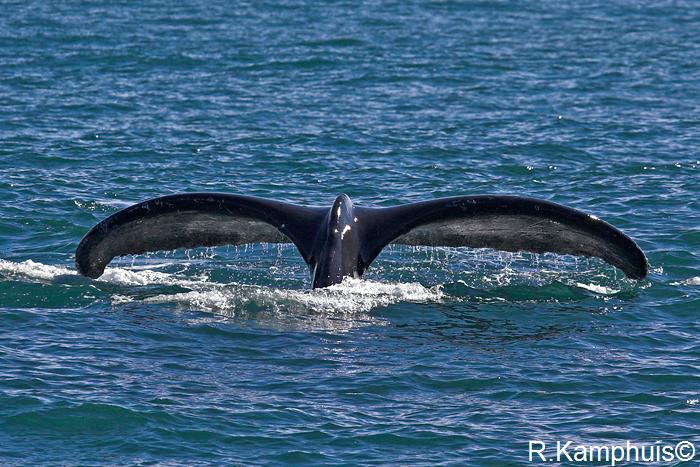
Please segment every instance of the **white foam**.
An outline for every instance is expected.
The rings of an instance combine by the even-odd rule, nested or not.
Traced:
[[[188,288],[199,286],[205,286],[209,283],[205,277],[187,278],[173,274],[154,271],[148,269],[137,271],[121,268],[106,268],[104,274],[95,281],[127,286],[160,285],[177,285]],[[19,263],[0,259],[0,273],[21,277],[32,280],[52,281],[64,276],[78,276],[78,271],[62,266],[53,266],[35,262],[30,259]]]
[[[306,290],[212,282],[205,274],[190,276],[177,272],[172,273],[152,270],[163,268],[163,264],[154,264],[147,270],[143,265],[127,269],[119,267],[107,268],[100,278],[92,282],[96,286],[102,283],[128,287],[151,286],[178,286],[190,291],[179,293],[163,293],[144,299],[135,299],[126,291],[112,295],[112,303],[116,305],[129,302],[162,303],[173,303],[192,309],[217,312],[230,315],[243,310],[260,309],[289,312],[296,310],[300,312],[312,310],[327,313],[363,313],[377,307],[385,307],[398,302],[440,302],[443,298],[442,286],[426,287],[416,282],[408,283],[355,279],[349,278],[341,283],[324,289]],[[75,269],[62,266],[53,266],[32,261],[14,262],[0,259],[0,274],[22,277],[29,280],[52,281],[68,276],[75,278],[79,276]],[[520,273],[507,267],[492,274],[474,273],[474,281],[462,282],[473,287],[486,285],[500,287],[523,283],[542,285],[551,281],[558,271],[543,270],[537,278],[527,272]],[[606,286],[565,280],[568,285],[577,287],[602,295],[613,295],[621,290]],[[688,285],[700,285],[700,277],[695,277],[682,282]]]
[[[588,284],[580,283],[576,282],[575,285],[580,288],[599,294],[604,295],[612,295],[620,292],[620,289],[614,289],[609,287],[593,284]]]
[[[156,285],[177,286],[190,290],[189,292],[162,294],[140,300],[130,297],[128,293],[119,293],[111,296],[112,303],[116,305],[132,302],[153,303],[175,303],[193,309],[231,314],[252,307],[276,310],[308,310],[338,313],[359,313],[401,302],[437,302],[443,298],[442,286],[426,287],[418,283],[385,282],[348,278],[343,282],[324,289],[300,290],[239,284],[227,284],[212,282],[205,276],[190,277],[180,274],[149,270],[135,270],[120,268],[107,268],[104,273],[94,284],[104,283],[127,287]],[[29,260],[20,263],[0,259],[0,273],[31,280],[52,281],[64,276],[79,276],[76,270],[67,267],[46,265]]]
[[[679,282],[675,282],[670,285],[694,285],[692,286],[700,285],[700,276],[696,277],[693,277]]]
[[[60,276],[73,275],[77,275],[77,271],[64,267],[47,265],[29,260],[18,263],[0,259],[0,273],[4,273],[10,275],[19,275],[31,279],[46,280],[48,281],[53,280]]]
[[[134,271],[121,268],[107,268],[104,273],[97,281],[110,283],[118,285],[133,286],[156,285],[176,285],[188,288],[208,285],[207,278],[197,278],[193,279],[183,277],[173,274],[149,270]]]
[[[133,298],[123,295],[116,294],[111,296],[111,300],[113,305],[119,305],[129,303],[134,301]]]
[[[297,290],[235,284],[222,286],[209,290],[195,290],[183,293],[159,295],[142,300],[147,303],[162,303],[175,302],[194,309],[229,313],[244,309],[251,304],[275,310],[286,309],[301,309],[325,312],[331,311],[344,313],[365,312],[377,307],[381,307],[400,302],[439,302],[443,297],[441,286],[427,287],[417,283],[386,283],[348,278],[342,283],[324,289],[306,290]]]

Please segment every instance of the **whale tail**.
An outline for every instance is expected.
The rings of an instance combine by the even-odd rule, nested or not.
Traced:
[[[87,277],[96,278],[102,275],[106,266],[114,257],[156,251],[187,248],[258,243],[294,243],[305,261],[309,262],[314,238],[327,210],[322,208],[303,207],[255,197],[216,193],[185,193],[151,199],[126,208],[112,215],[96,225],[84,236],[76,251],[76,265],[79,273]]]
[[[510,251],[549,252],[600,258],[619,268],[630,278],[643,279],[648,273],[648,260],[635,242],[621,231],[607,223],[583,212],[550,202],[528,198],[508,196],[463,196],[408,204],[384,208],[353,207],[349,218],[354,218],[357,237],[353,237],[358,249],[354,258],[347,255],[347,261],[362,265],[360,274],[368,267],[386,245],[391,244],[484,248]],[[161,197],[139,203],[116,213],[94,226],[81,241],[76,251],[76,265],[80,274],[93,278],[99,277],[113,257],[155,251],[229,244],[268,243],[293,243],[312,270],[324,258],[318,258],[318,244],[324,242],[329,218],[327,208],[301,206],[254,197],[216,193],[187,193]]]
[[[523,251],[538,253],[550,252],[567,255],[597,257],[619,268],[630,278],[643,279],[648,274],[648,262],[643,252],[633,240],[618,229],[594,216],[551,202],[524,197],[483,195],[445,198],[385,208],[359,208],[366,225],[362,254],[367,264],[371,263],[388,243],[411,245],[486,248],[512,252]]]

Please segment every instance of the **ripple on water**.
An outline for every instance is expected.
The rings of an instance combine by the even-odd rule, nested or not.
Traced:
[[[526,440],[537,437],[587,443],[697,439],[700,281],[697,128],[700,120],[697,34],[700,12],[695,2],[435,2],[286,2],[156,1],[150,2],[33,2],[29,7],[7,6],[0,15],[2,78],[0,136],[0,465],[119,465],[390,464],[520,465],[528,462]],[[462,194],[520,194],[572,205],[620,227],[642,245],[653,268],[648,279],[637,284],[596,260],[439,249],[386,249],[362,280],[311,292],[308,269],[294,248],[221,248],[140,256],[114,261],[98,281],[76,275],[72,256],[81,237],[98,221],[132,203],[168,193],[204,190],[250,194],[308,205],[329,205],[338,193],[347,192],[357,205],[382,206]]]

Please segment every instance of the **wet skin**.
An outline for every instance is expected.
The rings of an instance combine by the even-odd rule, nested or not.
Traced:
[[[325,222],[321,225],[316,242],[317,247],[313,253],[310,264],[312,272],[312,284],[313,288],[325,287],[342,282],[343,278],[348,277],[360,278],[365,268],[360,257],[359,220],[355,212],[353,204],[348,195],[342,194],[337,197],[327,215]]]
[[[76,265],[80,273],[91,278],[99,277],[113,257],[145,252],[230,244],[237,245],[255,243],[294,243],[311,270],[313,289],[341,283],[345,277],[359,278],[387,244],[391,243],[404,245],[485,248],[515,252],[552,253],[598,257],[623,270],[628,277],[642,280],[648,273],[648,261],[636,243],[617,228],[590,214],[544,200],[515,196],[493,195],[457,196],[387,207],[355,207],[347,194],[338,196],[331,207],[310,207],[249,196],[220,193],[183,193],[151,199],[119,211],[94,226],[81,241],[76,251]]]

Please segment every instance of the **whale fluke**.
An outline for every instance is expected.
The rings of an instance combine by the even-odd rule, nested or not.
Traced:
[[[590,257],[598,257],[622,270],[629,278],[642,279],[648,274],[648,263],[644,254],[634,241],[618,229],[594,216],[551,202],[524,197],[483,195],[446,198],[386,208],[362,208],[361,212],[368,227],[366,234],[371,241],[365,242],[363,254],[368,262],[372,261],[388,243],[414,245],[484,248],[513,252],[522,251],[537,253],[547,252]]]
[[[318,227],[326,213],[327,209],[303,207],[255,197],[218,193],[185,193],[151,199],[126,208],[110,216],[93,227],[81,241],[76,251],[76,266],[81,275],[93,278],[101,276],[106,266],[114,257],[156,251],[187,248],[258,243],[295,243],[305,261],[309,261],[312,243]]]
[[[336,284],[347,276],[360,277],[387,244],[488,248],[507,251],[549,252],[600,258],[619,268],[630,278],[643,279],[648,273],[648,263],[644,254],[632,239],[608,223],[580,211],[547,201],[515,196],[462,196],[381,208],[355,207],[347,195],[338,196],[331,208],[306,207],[254,197],[219,193],[186,193],[151,199],[119,211],[93,227],[81,241],[76,251],[76,263],[79,273],[97,279],[113,257],[152,251],[230,244],[264,243],[294,243],[311,270],[314,288]]]

